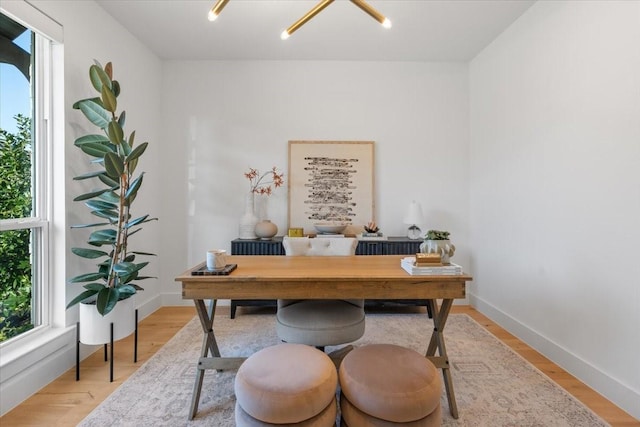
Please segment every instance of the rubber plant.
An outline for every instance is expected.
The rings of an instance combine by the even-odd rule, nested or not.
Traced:
[[[154,254],[130,250],[130,237],[142,230],[141,225],[158,218],[152,218],[147,214],[135,218],[132,214],[132,206],[143,182],[144,173],[135,174],[138,163],[149,143],[135,144],[135,130],[125,137],[125,111],[117,113],[120,85],[113,77],[113,68],[110,62],[103,67],[96,60],[89,70],[90,82],[100,96],[77,101],[72,108],[80,110],[89,121],[103,132],[93,133],[77,138],[73,144],[89,157],[94,170],[74,178],[74,180],[91,180],[101,187],[75,197],[74,201],[83,202],[93,215],[101,220],[92,223],[71,226],[76,229],[93,228],[87,241],[88,247],[74,247],[70,250],[77,256],[98,262],[94,270],[71,278],[70,283],[83,283],[84,291],[78,295],[68,304],[67,308],[79,303],[95,303],[99,313],[106,316],[119,301],[130,297],[143,288],[138,285],[138,281],[151,278],[140,273],[149,262],[137,262],[137,256],[153,256]]]

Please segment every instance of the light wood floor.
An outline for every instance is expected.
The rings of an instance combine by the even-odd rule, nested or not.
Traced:
[[[138,364],[133,364],[133,338],[129,337],[117,342],[115,346],[114,369],[114,383],[109,383],[109,364],[104,362],[104,355],[101,348],[81,363],[81,381],[75,382],[75,369],[71,369],[0,419],[1,427],[18,426],[75,426],[135,371],[143,363],[147,360],[195,315],[195,309],[188,307],[163,307],[139,323]],[[472,308],[465,306],[454,306],[451,312],[468,314],[496,336],[594,411],[613,426],[640,426],[640,422],[623,411],[494,323]],[[228,307],[220,307],[218,314],[228,315]],[[243,315],[243,310],[239,308],[238,315]]]

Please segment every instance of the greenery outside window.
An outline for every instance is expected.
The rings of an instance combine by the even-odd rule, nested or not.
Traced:
[[[50,93],[49,64],[51,41],[0,12],[0,245],[0,335],[0,343],[49,324],[48,295],[50,200],[50,181],[48,123]]]

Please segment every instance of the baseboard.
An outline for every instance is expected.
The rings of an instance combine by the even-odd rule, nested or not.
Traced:
[[[501,310],[474,294],[469,294],[470,305],[509,332],[580,380],[634,417],[640,419],[640,406],[636,403],[640,402],[640,393],[623,384],[561,346],[536,332]]]
[[[2,379],[0,383],[0,416],[2,416],[28,398],[33,394],[73,366],[75,358],[75,328],[67,328],[49,340],[43,342],[29,353],[28,357],[8,364],[2,368]],[[22,365],[14,368],[13,363]],[[18,369],[27,364],[26,368]]]
[[[0,382],[0,415],[1,417],[45,386],[75,366],[76,336],[76,330],[75,325],[57,333],[50,338],[44,339],[28,353],[28,357],[21,357],[14,362],[15,366],[3,366]],[[140,321],[152,313],[160,307],[161,297],[158,295],[144,302],[138,306],[138,320]],[[83,345],[80,348],[82,361],[101,346],[91,346]]]
[[[155,295],[154,297],[148,300],[141,303],[137,306],[138,312],[138,317],[139,321],[147,317],[161,307],[162,307],[162,297],[159,295]]]

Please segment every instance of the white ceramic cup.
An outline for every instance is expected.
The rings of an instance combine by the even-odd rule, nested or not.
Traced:
[[[216,249],[211,250],[207,251],[206,260],[207,269],[209,270],[220,269],[225,267],[227,263],[226,250]]]

